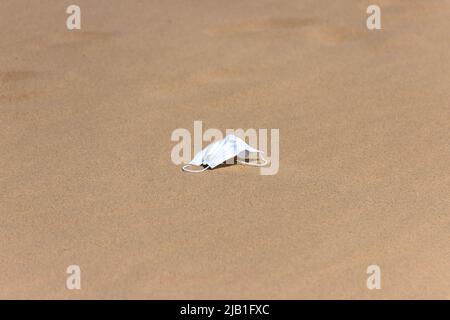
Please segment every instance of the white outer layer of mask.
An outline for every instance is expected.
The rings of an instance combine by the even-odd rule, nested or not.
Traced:
[[[236,156],[245,160],[247,153],[258,153],[261,163],[252,163],[243,161],[238,159],[238,162],[245,165],[260,166],[264,166],[269,162],[261,156],[263,152],[252,147],[247,144],[241,139],[232,134],[227,136],[223,139],[215,142],[209,145],[201,151],[197,153],[190,163],[182,167],[183,171],[192,172],[203,172],[209,168],[213,168]],[[191,170],[187,167],[194,166],[200,166],[202,165],[207,166],[200,170]]]

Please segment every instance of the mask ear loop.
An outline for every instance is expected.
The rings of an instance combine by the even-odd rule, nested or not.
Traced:
[[[188,172],[195,173],[199,173],[204,171],[208,169],[210,167],[208,166],[206,167],[201,170],[194,170],[186,169],[189,167],[194,165],[188,164],[186,166],[185,164],[182,168],[183,171]]]
[[[247,162],[237,159],[237,162],[243,165],[253,166],[260,167],[267,165],[268,161],[263,157],[261,153],[259,155],[259,159],[263,161],[262,163],[252,162]]]

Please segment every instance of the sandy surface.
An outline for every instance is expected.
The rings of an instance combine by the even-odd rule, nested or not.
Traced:
[[[67,31],[65,26],[67,1],[1,0],[0,5],[0,219],[0,298],[343,298],[450,298],[450,1],[381,1],[383,31],[368,31],[365,24],[368,1],[277,1],[258,0],[138,1],[76,0],[82,11],[82,31]],[[205,128],[280,128],[280,170],[276,176],[261,176],[256,168],[233,166],[196,175],[183,173],[170,159],[172,130],[179,128],[193,129],[193,120],[202,120]],[[82,290],[66,290],[66,267],[72,263],[82,267]],[[382,267],[382,290],[366,289],[366,268],[373,263]]]

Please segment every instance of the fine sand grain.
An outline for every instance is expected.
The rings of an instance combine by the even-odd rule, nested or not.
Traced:
[[[0,207],[0,298],[130,298],[249,299],[358,298],[379,299],[402,298],[450,299],[450,1],[436,0],[420,1],[378,0],[382,13],[382,31],[369,31],[366,27],[366,9],[373,1],[341,0],[232,0],[146,1],[76,0],[82,11],[82,30],[68,31],[65,26],[67,1],[1,0],[0,5]],[[205,128],[280,128],[280,171],[274,176],[261,176],[257,168],[232,166],[199,174],[186,174],[171,162],[171,132],[177,128],[193,129],[193,120],[202,120]],[[366,268],[373,263],[382,267],[382,290],[366,289]],[[82,290],[66,290],[66,268],[73,263],[82,269]]]

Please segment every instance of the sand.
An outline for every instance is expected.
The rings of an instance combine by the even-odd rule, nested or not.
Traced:
[[[82,30],[66,31],[66,9],[71,2],[61,1],[2,0],[0,4],[0,221],[0,298],[127,299],[335,299],[450,298],[450,152],[450,1],[377,1],[382,11],[382,30],[370,31],[366,29],[366,9],[373,1],[263,0],[132,1],[76,0],[82,11]],[[198,175],[184,173],[171,160],[171,132],[177,128],[193,129],[194,120],[202,120],[205,128],[278,128],[280,132],[280,167],[277,175],[261,176],[257,168],[230,166]],[[82,290],[66,290],[67,266],[75,264],[81,267]],[[381,290],[366,289],[366,268],[373,263],[381,267]]]

